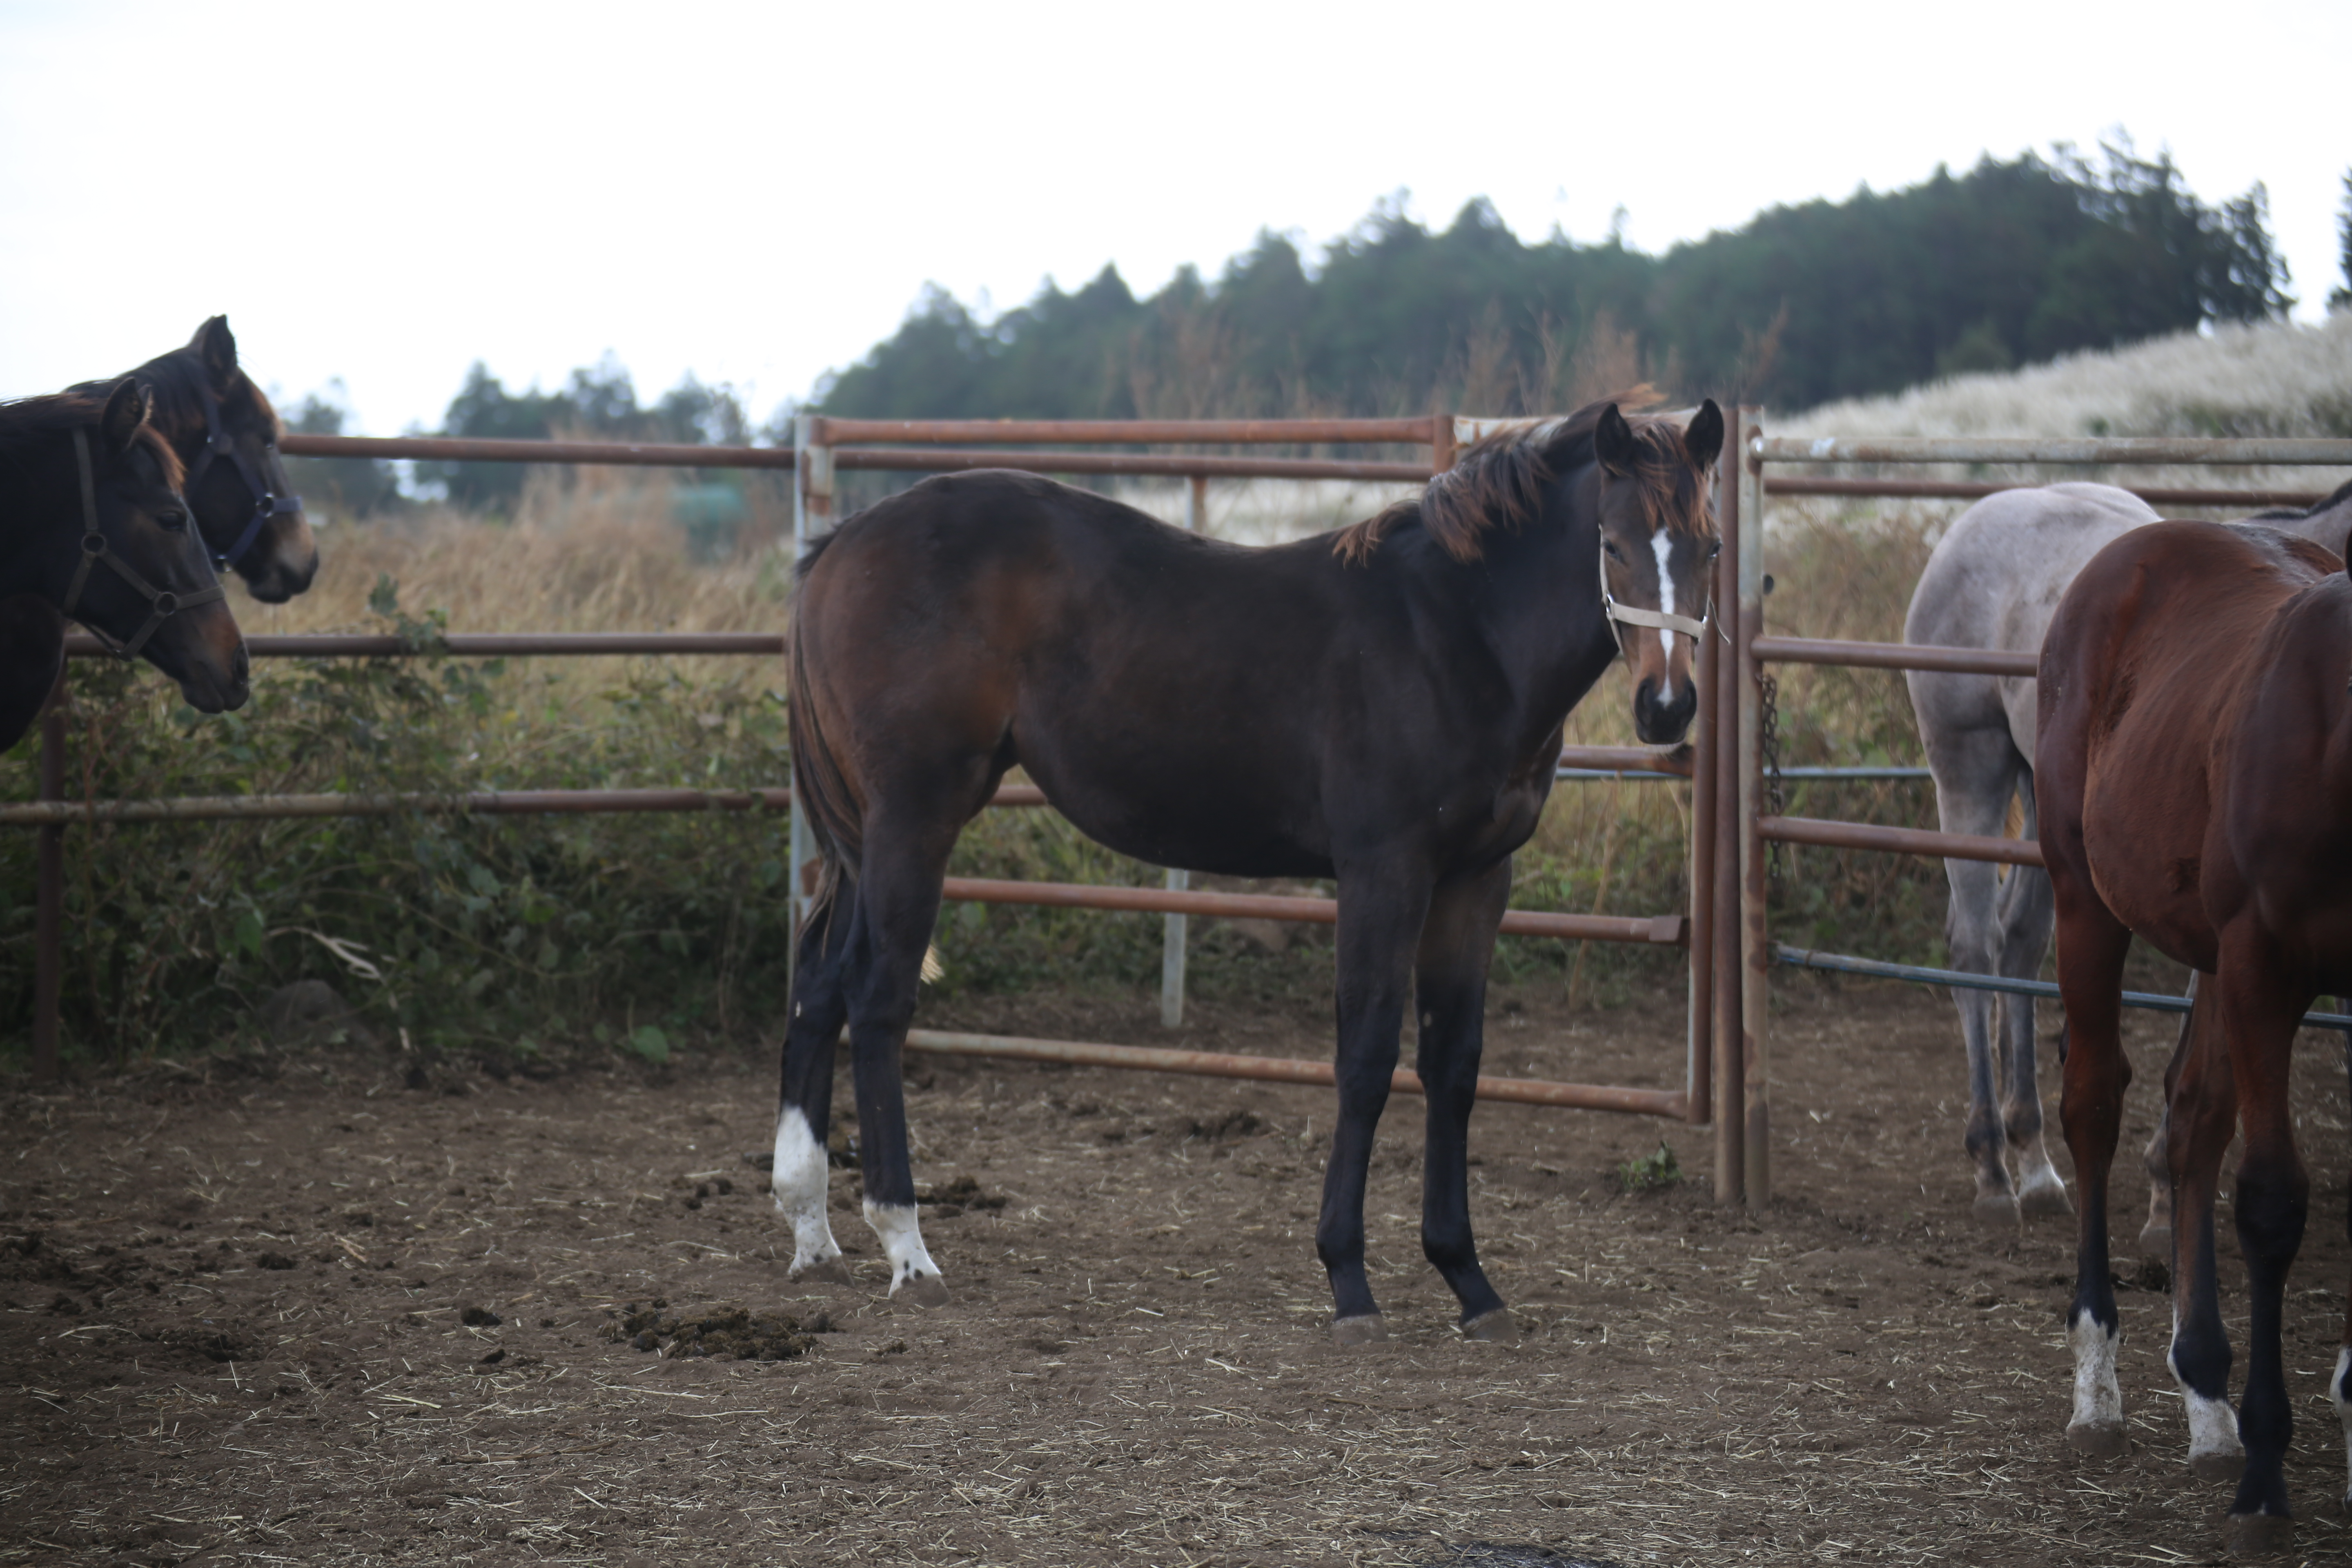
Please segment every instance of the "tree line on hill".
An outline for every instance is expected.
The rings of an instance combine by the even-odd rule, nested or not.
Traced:
[[[2273,318],[2292,306],[2287,269],[2268,230],[2264,187],[2210,206],[2188,189],[2168,153],[2144,160],[2126,143],[2104,146],[2096,162],[2063,146],[1893,191],[1769,209],[1740,228],[1651,256],[1621,240],[1520,242],[1483,197],[1435,232],[1385,202],[1310,267],[1291,239],[1267,232],[1210,282],[1188,266],[1156,294],[1139,300],[1112,266],[1072,293],[1053,285],[990,321],[939,289],[928,289],[898,330],[856,364],[819,383],[810,408],[865,417],[1175,417],[1419,413],[1439,408],[1502,415],[1562,410],[1598,392],[1649,379],[1674,392],[1796,407],[1897,390],[1944,375],[2001,369],[2218,321]],[[785,416],[756,431],[734,390],[687,379],[646,405],[610,354],[553,391],[511,391],[478,361],[434,435],[525,439],[563,435],[723,445],[786,438]],[[294,459],[300,488],[352,514],[398,505],[403,493],[391,465],[362,459]],[[416,481],[477,510],[511,512],[524,477],[516,464],[417,463]],[[288,414],[289,430],[338,435],[345,415],[336,399],[312,395]],[[2330,309],[2352,307],[2352,171],[2347,171],[2338,223],[2343,283],[2328,295]]]
[[[1935,175],[1910,188],[1769,209],[1740,228],[1651,256],[1609,238],[1522,243],[1482,197],[1434,232],[1385,202],[1310,268],[1291,239],[1265,232],[1212,284],[1188,268],[1150,298],[1137,299],[1113,267],[1070,293],[1050,283],[1029,303],[986,321],[944,291],[928,289],[896,334],[818,390],[823,411],[866,416],[1113,417],[1294,412],[1391,414],[1450,407],[1506,415],[1562,406],[1579,373],[1633,359],[1641,374],[1679,393],[1747,398],[1787,408],[1893,391],[1945,374],[2002,368],[2217,321],[2282,315],[2293,302],[2260,185],[2216,205],[2198,199],[2167,153],[2143,159],[2124,142],[2088,159],[2067,147]]]

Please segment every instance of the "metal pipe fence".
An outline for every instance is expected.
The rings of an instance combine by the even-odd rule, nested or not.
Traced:
[[[1019,467],[1043,472],[1153,473],[1189,477],[1188,520],[1199,527],[1209,477],[1425,479],[1453,460],[1454,419],[1097,422],[850,421],[802,417],[793,450],[613,442],[287,436],[280,448],[292,456],[793,470],[796,542],[804,552],[813,521],[830,522],[834,469]],[[39,831],[33,1068],[37,1078],[55,1078],[62,950],[63,830],[76,825],[384,816],[407,813],[496,815],[793,811],[789,788],[479,791],[203,796],[150,800],[75,801],[64,796],[63,678],[43,719],[39,799],[0,806],[0,823]],[[385,635],[307,634],[249,637],[247,648],[256,658],[405,658],[437,652],[462,658],[629,656],[782,656],[782,634],[747,633],[446,633],[425,646]],[[1164,913],[1163,1021],[1181,1021],[1187,921],[1193,915],[1335,923],[1338,905],[1330,900],[1190,890],[1185,872],[1171,870],[1162,889],[950,879],[947,900]],[[1336,459],[1012,451],[948,452],[837,446],[843,439],[980,443],[1037,441],[1257,445],[1425,444],[1429,464],[1350,462]],[[1164,1069],[1329,1083],[1328,1065],[1160,1052],[1146,1063],[1129,1048],[919,1033],[914,1046],[1027,1059],[1074,1060],[1071,1050],[1098,1052],[1098,1065],[1157,1065]],[[1706,1074],[1696,1071],[1681,1091],[1480,1080],[1489,1098],[1706,1120]],[[1647,919],[1513,910],[1504,917],[1505,934],[1690,947],[1689,920],[1681,913]],[[1711,777],[1717,765],[1703,730],[1696,753],[1662,754],[1644,747],[1575,747],[1563,752],[1560,776]],[[806,824],[792,816],[793,915],[805,912]],[[1030,808],[1048,804],[1035,785],[1003,784],[990,805]],[[101,655],[97,639],[78,632],[67,639],[72,659]],[[1199,1058],[1194,1066],[1169,1067],[1158,1058]]]
[[[2042,852],[2033,841],[1768,814],[1763,808],[1762,671],[1768,663],[1792,663],[1890,670],[1932,670],[2032,678],[2039,659],[2032,653],[1766,636],[1760,593],[1748,590],[1762,574],[1762,500],[1768,495],[1970,499],[2025,485],[1873,478],[1767,477],[1767,465],[1808,464],[1924,465],[2352,466],[2352,440],[2330,438],[1771,438],[1763,434],[1758,409],[1743,406],[1734,415],[1728,449],[1739,455],[1735,528],[1727,528],[1725,556],[1738,563],[1737,626],[1728,629],[1741,665],[1729,694],[1740,716],[1736,754],[1726,760],[1738,781],[1738,826],[1742,877],[1736,899],[1722,890],[1701,938],[1718,944],[1717,970],[1736,973],[1746,988],[1735,1022],[1717,1012],[1716,1052],[1746,1071],[1741,1082],[1718,1081],[1723,1110],[1717,1117],[1717,1196],[1759,1206],[1770,1200],[1768,1012],[1761,1004],[1769,965],[1779,963],[1890,978],[2055,996],[2054,984],[1958,973],[1792,947],[1769,940],[1764,874],[1766,846],[1774,843],[1873,850],[2040,867]],[[2314,504],[2326,490],[2137,488],[2153,504],[2251,507]],[[2133,994],[2130,1005],[2181,1010],[2186,1001]],[[2315,1014],[2306,1022],[2352,1026],[2352,1018]]]

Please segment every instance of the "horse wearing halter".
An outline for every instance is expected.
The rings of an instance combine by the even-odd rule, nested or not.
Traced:
[[[227,551],[213,552],[215,570],[228,570],[249,551],[270,519],[277,515],[299,512],[301,500],[298,495],[276,496],[268,483],[222,425],[218,394],[207,383],[199,389],[207,426],[206,442],[185,476],[183,492],[193,495],[201,478],[217,458],[226,458],[244,481],[254,502],[254,510],[238,538]]]
[[[148,601],[150,617],[128,641],[118,646],[103,629],[85,620],[81,622],[112,653],[126,659],[134,658],[153,634],[176,612],[226,598],[226,587],[218,583],[184,597],[170,590],[154,588],[114,552],[99,526],[94,477],[86,432],[78,426],[72,431],[85,526],[80,556],[60,608],[66,617],[76,619],[79,602],[95,564],[101,563],[121,577],[135,594]]]

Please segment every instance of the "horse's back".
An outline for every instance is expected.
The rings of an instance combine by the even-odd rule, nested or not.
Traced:
[[[2116,914],[2175,958],[2210,968],[2212,933],[2203,910],[2205,842],[2228,745],[2276,646],[2275,623],[2285,605],[2340,569],[2333,554],[2302,539],[2264,528],[2198,522],[2160,522],[2136,531],[2102,550],[2079,574],[2052,622],[2040,665],[2044,837],[2078,834],[2090,875]]]
[[[2037,653],[2060,598],[2084,563],[2120,534],[2157,520],[2158,513],[2128,491],[2098,483],[2066,483],[1997,493],[1967,509],[1937,543],[1916,587],[1906,616],[1905,639],[1909,644]],[[1916,671],[1907,679],[1918,721],[1930,739],[1940,733],[2003,727],[2030,765],[2033,757],[2035,696],[2032,678]]]

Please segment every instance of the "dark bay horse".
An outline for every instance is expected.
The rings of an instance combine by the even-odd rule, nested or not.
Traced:
[[[0,404],[0,512],[10,523],[0,538],[0,643],[14,662],[0,676],[0,721],[14,726],[0,741],[12,745],[45,700],[60,659],[63,619],[77,619],[127,655],[141,655],[178,683],[189,704],[206,713],[241,706],[247,695],[247,652],[180,489],[179,457],[147,422],[150,401],[144,388],[125,378],[101,398],[71,393]]]
[[[218,570],[236,572],[257,600],[280,604],[310,586],[319,561],[315,540],[277,448],[282,426],[270,402],[239,364],[236,344],[224,315],[205,321],[187,345],[145,363],[129,375],[153,392],[152,425],[175,449],[185,468],[184,494]],[[89,383],[69,390],[101,396],[112,383]]]
[[[1226,875],[1338,879],[1338,1113],[1317,1236],[1342,1345],[1386,1337],[1366,1274],[1362,1207],[1369,1156],[1411,1008],[1427,1099],[1423,1249],[1457,1295],[1465,1334],[1507,1339],[1517,1328],[1476,1258],[1466,1203],[1466,1131],[1480,1058],[1485,982],[1515,851],[1532,833],[1551,784],[1566,716],[1621,652],[1632,667],[1636,731],[1654,745],[1680,742],[1696,708],[1689,659],[1705,623],[1716,538],[1707,498],[1724,423],[1710,401],[1688,423],[1623,417],[1614,402],[1481,441],[1415,500],[1332,535],[1258,550],[1177,531],[1108,499],[1023,474],[983,471],[928,480],[846,521],[804,561],[791,629],[793,781],[824,856],[818,896],[801,933],[785,1045],[772,1184],[795,1230],[794,1276],[847,1279],[827,1217],[825,1156],[836,1037],[848,1026],[863,1152],[864,1212],[892,1263],[892,1290],[933,1304],[947,1295],[918,1226],[899,1062],[950,848],[1010,768],[1024,767],[1070,822],[1115,850],[1164,865]]]
[[[2055,905],[2059,980],[2071,1037],[2061,1116],[2081,1185],[2077,1289],[2067,1319],[2076,1365],[2071,1441],[2090,1454],[2119,1453],[2126,1443],[2115,1360],[2120,1328],[2108,1269],[2107,1184],[2129,1071],[2117,1037],[2121,968],[2133,934],[2199,973],[2199,1003],[2168,1098],[2176,1312],[2168,1361],[2184,1394],[2193,1468],[2209,1479],[2240,1478],[2229,1515],[2232,1545],[2261,1551],[2285,1545],[2293,1531],[2283,1468],[2292,1424],[2281,1341],[2284,1289],[2308,1214],[2309,1178],[2296,1150],[2288,1100],[2290,1052],[2300,1018],[2317,994],[2352,989],[2352,590],[2338,557],[2305,539],[2262,525],[2157,522],[2126,532],[2085,564],[2052,619],[2039,665],[2036,798]],[[2221,1159],[2239,1126],[2245,1136],[2232,1209],[2251,1294],[2249,1364],[2241,1420],[2227,1404],[2231,1356],[2215,1295],[2214,1205]],[[2352,1321],[2328,1390],[2352,1434]]]

